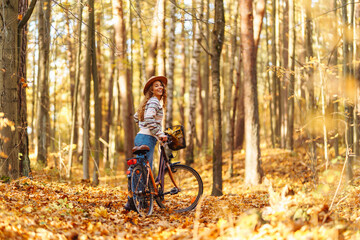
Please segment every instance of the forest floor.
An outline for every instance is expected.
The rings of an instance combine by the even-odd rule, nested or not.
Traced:
[[[197,209],[187,213],[177,214],[155,207],[153,215],[141,218],[137,213],[124,211],[123,206],[127,200],[126,183],[124,177],[118,177],[115,183],[102,179],[100,186],[94,187],[89,183],[78,180],[67,181],[56,178],[54,170],[49,169],[33,171],[33,179],[23,178],[9,182],[0,182],[0,239],[332,239],[360,239],[360,170],[355,163],[354,184],[346,187],[340,180],[344,159],[339,158],[330,162],[326,172],[324,161],[318,160],[315,177],[312,166],[305,153],[270,149],[262,149],[262,165],[265,176],[263,183],[256,187],[248,187],[244,185],[244,154],[240,152],[235,153],[235,177],[229,178],[224,170],[223,197],[211,197],[212,179],[212,170],[211,159],[193,166],[200,174],[204,182],[204,196]],[[223,169],[227,170],[229,154],[225,152]]]

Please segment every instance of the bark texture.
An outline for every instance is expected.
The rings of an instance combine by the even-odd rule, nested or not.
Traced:
[[[124,131],[124,144],[125,158],[129,158],[132,157],[132,148],[134,144],[135,130],[135,124],[133,118],[134,111],[133,107],[132,84],[131,79],[129,75],[130,74],[127,61],[126,46],[126,30],[123,9],[123,4],[122,0],[118,0],[114,2],[114,16],[116,20],[115,26],[115,30],[116,48],[118,52],[119,59],[117,59],[117,65],[119,73],[118,79],[118,83],[120,87],[120,93],[122,108],[122,112]],[[124,169],[126,169],[126,161],[124,161]]]
[[[213,119],[213,179],[212,196],[218,196],[222,195],[222,137],[221,114],[220,91],[220,60],[221,54],[224,38],[224,28],[225,24],[224,11],[224,4],[222,0],[215,0],[215,21],[214,28],[211,35],[212,44],[211,53],[211,62],[212,70],[211,68],[212,84],[213,110],[214,114]]]
[[[50,129],[49,116],[49,108],[50,104],[49,97],[49,73],[50,63],[49,63],[50,45],[51,4],[51,0],[40,0],[39,17],[39,81],[39,88],[38,90],[40,95],[38,111],[37,124],[38,143],[37,160],[40,163],[46,165],[47,163],[47,152],[49,144]]]
[[[257,89],[256,63],[255,48],[253,29],[252,2],[253,1],[248,0],[244,1],[240,1],[241,27],[241,35],[243,55],[243,61],[247,63],[244,67],[244,92],[245,114],[245,133],[246,145],[245,168],[245,184],[252,185],[258,185],[261,181],[262,173],[260,156],[259,118],[258,108]]]
[[[0,111],[3,113],[0,117],[0,121],[5,123],[8,121],[12,121],[16,129],[6,126],[0,129],[1,138],[0,141],[0,176],[10,177],[15,179],[20,176],[18,156],[18,149],[15,147],[18,140],[17,126],[18,122],[18,110],[17,75],[17,58],[18,54],[16,45],[17,41],[17,28],[18,6],[18,0],[11,0],[7,1],[3,1],[0,5],[2,10],[0,14],[0,94],[1,92]]]

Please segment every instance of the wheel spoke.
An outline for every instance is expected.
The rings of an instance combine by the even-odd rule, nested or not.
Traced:
[[[151,194],[152,190],[152,185],[148,184],[146,184],[146,177],[144,169],[139,165],[134,168],[131,178],[131,186],[133,193],[133,197],[135,206],[137,210],[140,215],[151,215],[151,214],[153,210],[153,195]]]
[[[159,198],[157,198],[157,202],[160,207],[171,209],[177,212],[182,212],[189,211],[195,208],[202,194],[203,190],[203,184],[200,176],[195,170],[190,167],[183,165],[177,165],[173,167],[173,174],[175,182],[179,188],[179,190],[173,191],[175,189],[170,177],[169,172],[165,172],[164,187],[164,195]],[[164,201],[161,200],[164,199]]]

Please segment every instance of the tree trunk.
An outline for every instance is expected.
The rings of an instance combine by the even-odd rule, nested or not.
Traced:
[[[278,90],[279,80],[276,73],[277,69],[277,41],[276,43],[277,38],[276,37],[277,33],[276,31],[278,30],[276,22],[277,16],[277,6],[276,2],[279,0],[272,0],[272,24],[271,22],[272,28],[271,48],[272,76],[272,108],[273,112],[272,115],[273,119],[272,120],[273,126],[274,128],[272,132],[274,133],[275,146],[277,147],[279,143],[280,131],[279,120],[279,109],[278,100],[277,100],[280,94],[279,94]]]
[[[287,139],[286,148],[290,150],[294,150],[294,137],[293,139],[294,131],[294,118],[295,112],[294,114],[295,106],[295,49],[296,39],[295,16],[295,0],[289,0],[289,56],[288,54],[289,60],[290,72],[289,76],[288,97],[288,121],[287,128],[288,126],[287,135]]]
[[[256,6],[256,13],[254,17],[254,36],[255,52],[257,56],[257,46],[259,45],[260,39],[260,35],[263,23],[266,7],[266,0],[258,0]]]
[[[10,177],[14,179],[18,178],[20,174],[20,169],[18,157],[19,149],[15,147],[18,142],[18,104],[19,102],[17,88],[18,81],[17,77],[17,62],[19,54],[17,50],[18,30],[17,25],[18,7],[19,3],[18,0],[10,0],[2,2],[2,10],[0,14],[0,24],[1,28],[0,35],[0,62],[0,69],[4,69],[0,73],[0,91],[2,96],[0,104],[1,120],[4,122],[6,118],[13,123],[13,128],[11,125],[5,126],[0,129],[0,133],[2,137],[0,143],[0,177]]]
[[[157,52],[160,45],[159,40],[159,36],[161,35],[162,29],[162,25],[163,24],[159,23],[158,19],[162,19],[159,15],[161,14],[163,6],[164,6],[164,0],[157,0],[154,9],[154,16],[152,24],[151,37],[148,56],[147,58],[146,69],[146,79],[147,79],[156,74],[156,67],[158,63],[156,62],[157,58]]]
[[[85,95],[84,116],[83,148],[83,180],[90,180],[89,169],[90,147],[90,104],[91,82],[91,74],[92,70],[91,66],[92,62],[92,56],[94,53],[95,49],[92,48],[93,39],[91,39],[95,36],[91,33],[94,31],[95,24],[94,23],[94,10],[89,6],[94,6],[94,0],[88,0],[89,12],[87,24],[87,43],[86,53],[85,76]]]
[[[243,81],[241,76],[242,62],[243,62],[242,57],[243,59],[242,53],[241,55],[242,50],[240,50],[239,62],[238,63],[237,82],[239,82],[238,100],[237,109],[236,124],[235,131],[234,148],[237,149],[242,149],[243,147],[245,130],[244,121],[244,94]],[[242,45],[240,48],[242,49]]]
[[[237,35],[238,26],[237,24],[239,8],[238,5],[238,0],[235,0],[235,12],[233,20],[233,24],[232,24],[234,29],[232,34],[231,37],[231,54],[230,59],[229,80],[230,84],[231,82],[229,89],[227,89],[227,95],[229,95],[228,103],[227,104],[229,107],[229,125],[226,132],[226,135],[228,135],[228,140],[227,145],[229,146],[230,152],[230,157],[228,173],[231,178],[232,178],[234,169],[233,170],[234,150],[234,124],[236,109],[236,105],[237,101],[234,100],[233,109],[233,114],[232,116],[230,115],[232,98],[231,100],[232,87],[234,83],[235,67],[235,60],[237,49]],[[237,99],[237,92],[235,91],[234,95],[234,99]],[[238,86],[236,85],[235,89],[237,90]]]
[[[354,144],[353,140],[354,135],[353,128],[354,120],[353,115],[354,107],[353,103],[349,102],[345,102],[345,113],[347,124],[347,133],[346,135],[347,139],[346,141],[351,153]],[[348,153],[350,155],[346,156],[348,157],[346,165],[346,183],[351,184],[353,180],[354,175],[353,168],[354,159],[353,155]]]
[[[158,39],[157,60],[157,75],[167,76],[166,75],[166,25],[165,19],[166,9],[166,2],[168,1],[163,0],[159,0],[158,5],[158,17],[159,21],[158,28]]]
[[[29,150],[29,142],[27,130],[28,126],[27,119],[27,106],[26,87],[27,83],[26,76],[27,68],[26,70],[27,47],[27,33],[28,27],[26,23],[23,27],[18,26],[18,44],[19,50],[18,54],[19,58],[18,63],[18,75],[20,79],[18,82],[18,95],[19,103],[18,107],[19,113],[18,112],[20,129],[18,139],[20,140],[19,149],[19,175],[28,176],[31,171],[30,167]],[[18,11],[21,16],[24,16],[28,9],[28,0],[19,0],[19,7]]]
[[[276,46],[275,49],[277,56],[276,55],[275,72],[276,90],[276,94],[275,99],[277,108],[276,109],[276,127],[275,125],[276,130],[277,144],[280,148],[282,139],[281,138],[281,129],[282,121],[281,123],[282,109],[282,82],[280,78],[277,73],[280,69],[281,52],[280,31],[280,0],[274,0],[276,5],[275,10],[276,11],[275,18],[275,42]]]
[[[139,33],[140,50],[141,66],[140,70],[141,69],[140,73],[141,73],[140,78],[142,83],[145,83],[147,79],[146,76],[146,70],[144,52],[144,43],[142,31],[142,25],[141,23],[142,19],[140,3],[140,0],[136,0],[136,9],[137,13],[139,16],[139,18],[137,22],[137,26]]]
[[[243,55],[243,61],[248,64],[244,64],[244,88],[245,118],[245,133],[246,145],[245,168],[245,184],[250,185],[258,185],[261,181],[262,173],[260,155],[259,117],[258,109],[257,88],[256,61],[253,28],[252,5],[252,1],[248,0],[240,2],[241,26],[241,35]]]
[[[38,87],[37,78],[38,80],[38,70],[34,70],[32,75],[34,80],[32,95],[32,99],[31,103],[32,107],[31,112],[31,119],[30,126],[31,130],[30,137],[30,145],[33,150],[34,148],[34,153],[36,148],[37,150],[37,138],[35,118],[37,111],[36,112],[38,99],[37,97]],[[32,59],[32,60],[35,64],[36,60],[36,54],[33,54]],[[34,38],[35,42],[38,42],[38,38],[37,34],[33,34],[35,35]],[[38,15],[36,12],[36,17],[35,24],[38,25]],[[34,46],[34,49],[36,49],[36,46]]]
[[[105,81],[105,77],[104,75],[106,71],[104,69],[105,62],[107,62],[107,59],[104,59],[104,55],[101,48],[102,44],[100,44],[103,40],[103,36],[100,34],[96,34],[98,35],[94,36],[94,41],[97,41],[97,44],[93,46],[96,48],[96,64],[97,68],[96,71],[97,75],[98,95],[98,107],[95,109],[100,113],[99,116],[99,121],[98,125],[99,129],[99,138],[103,139],[103,131],[102,133],[103,125],[103,102],[105,102],[105,94],[102,94],[103,90],[102,89],[105,84],[104,79]],[[103,14],[99,11],[95,17],[95,20],[96,30],[93,31],[96,32],[96,31],[100,33],[102,28],[102,18]],[[102,147],[102,145],[100,141],[99,144],[99,152]],[[97,120],[95,116],[95,118],[95,123]],[[93,73],[95,72],[93,69]],[[100,159],[100,154],[99,157]]]
[[[57,74],[57,67],[56,65],[48,72],[52,71],[54,75],[55,79],[53,85],[54,92],[53,92],[52,96],[49,96],[49,98],[52,97],[52,106],[53,110],[51,111],[52,115],[50,118],[49,122],[50,130],[50,135],[49,139],[51,139],[50,144],[50,152],[55,152],[57,145],[54,139],[56,139],[57,115]],[[58,44],[54,46],[53,55],[54,59],[57,59]],[[61,164],[58,165],[56,158],[54,158],[55,162],[55,167],[59,166],[60,173],[61,171]],[[52,122],[52,127],[51,125]]]
[[[92,52],[92,69],[94,97],[95,128],[94,151],[94,157],[93,180],[93,184],[97,186],[99,183],[99,179],[100,165],[99,167],[100,159],[100,148],[101,126],[101,120],[102,116],[101,107],[101,100],[99,96],[100,89],[99,84],[100,86],[100,81],[98,75],[98,70],[96,54],[95,33],[95,29],[94,26],[91,30],[91,34],[92,36],[91,38],[92,42],[91,46]],[[92,6],[89,7],[94,10],[94,2],[92,2]]]
[[[313,54],[312,39],[313,30],[312,23],[311,0],[305,0],[305,16],[306,20],[305,31],[305,47],[307,63],[315,55]],[[311,113],[315,112],[315,107],[314,84],[314,71],[313,66],[309,66],[307,73],[307,88],[308,96],[306,100],[307,110]],[[316,146],[316,137],[313,131],[310,131],[309,135],[310,141],[309,146],[310,148],[311,160],[313,163],[314,168],[313,169],[316,178],[317,157]]]
[[[312,32],[313,28],[312,25],[311,0],[306,0],[305,3],[306,24],[305,39],[306,53],[307,61],[310,61],[310,57],[314,57],[312,43]],[[308,75],[307,83],[308,97],[308,110],[313,111],[315,107],[314,86],[314,81],[313,77],[314,71],[312,67],[311,65],[307,73]]]
[[[168,78],[167,89],[167,97],[166,118],[166,126],[168,127],[172,125],[173,119],[173,99],[174,81],[175,59],[175,27],[176,21],[175,16],[176,12],[176,8],[175,4],[171,3],[170,6],[171,10],[170,11],[170,22],[169,43],[169,50],[167,78]]]
[[[212,41],[211,54],[211,65],[212,87],[213,85],[212,91],[214,116],[213,117],[213,181],[212,194],[210,195],[217,196],[222,195],[222,137],[221,114],[220,91],[220,60],[224,37],[225,18],[224,17],[224,7],[223,0],[215,0],[215,22],[211,37]]]
[[[209,100],[209,79],[210,81],[209,74],[209,57],[208,53],[204,53],[203,75],[202,78],[202,91],[204,92],[203,103],[204,103],[203,108],[203,123],[202,136],[203,134],[202,141],[202,152],[204,156],[205,156],[208,150],[209,143],[209,136],[208,132],[209,126],[209,105],[210,107]],[[209,46],[210,31],[209,24],[205,24],[205,38],[203,42],[204,42],[205,46]],[[210,0],[207,0],[206,5],[206,13],[204,21],[207,23],[209,22],[210,12],[209,8],[209,4]],[[202,97],[202,93],[200,96]]]
[[[281,148],[286,148],[286,143],[288,132],[287,134],[288,127],[287,129],[288,119],[288,80],[290,77],[289,64],[288,66],[289,60],[289,22],[289,0],[285,0],[284,3],[283,10],[282,33],[282,60],[283,64],[282,65],[286,72],[283,77],[281,84],[281,99],[280,104],[281,110],[281,114],[280,119],[281,117]]]
[[[272,92],[273,86],[273,80],[270,76],[270,71],[267,71],[268,91],[269,96],[272,96],[271,98],[269,97],[269,114],[271,138],[271,143],[273,148],[275,148],[276,143],[275,142],[275,121],[274,123],[275,118],[274,116],[275,110],[273,109],[275,106],[273,97],[273,90]],[[267,56],[266,58],[267,64],[266,64],[269,68],[271,59],[272,56],[269,47],[269,30],[268,17],[265,18],[266,22],[266,33],[265,31],[266,39],[266,48]]]
[[[110,128],[109,145],[110,151],[109,155],[110,161],[110,170],[111,168],[114,172],[117,170],[118,166],[118,162],[120,149],[119,145],[120,141],[119,127],[121,128],[122,126],[120,112],[121,105],[119,93],[120,93],[119,85],[118,81],[115,81],[118,77],[118,73],[116,64],[114,64],[115,68],[114,80],[113,96],[112,109],[113,120],[111,121],[113,122]],[[113,14],[115,17],[115,13],[113,10]]]
[[[358,159],[360,155],[360,66],[358,65],[357,64],[355,73],[355,77],[357,84],[357,90],[356,97],[357,95],[356,102],[357,107],[356,116],[356,125],[357,133],[356,148],[355,152]],[[360,45],[359,41],[354,41],[354,42],[356,49],[354,57],[356,59],[360,59],[360,51],[357,49],[360,49]],[[355,24],[355,30],[354,39],[359,39],[359,37],[360,21],[356,21]],[[357,3],[357,5],[355,5],[355,19],[360,19],[360,7]]]
[[[191,67],[191,77],[189,95],[189,127],[187,136],[188,136],[186,152],[186,164],[188,165],[194,163],[194,139],[196,139],[196,106],[197,104],[196,99],[199,75],[200,74],[199,70],[200,64],[200,54],[201,32],[202,29],[200,24],[202,15],[199,15],[200,21],[196,23],[194,37],[194,42],[192,58],[190,63]],[[199,9],[204,9],[201,5]]]
[[[343,34],[343,81],[346,87],[350,81],[350,72],[349,63],[350,65],[349,56],[349,46],[348,33],[349,29],[348,26],[347,7],[346,9],[347,4],[347,0],[342,0],[341,2],[343,6],[342,9]],[[352,102],[345,102],[345,114],[347,118],[347,143],[350,149],[352,148],[353,142],[353,111],[354,107]],[[346,166],[346,182],[351,183],[353,179],[353,156],[349,156]]]
[[[359,120],[357,116],[359,112],[358,98],[359,98],[358,90],[360,85],[360,81],[358,71],[359,71],[359,67],[357,63],[358,56],[357,51],[357,46],[358,30],[357,26],[359,23],[359,21],[355,21],[355,19],[359,19],[356,13],[356,8],[359,8],[358,3],[356,6],[354,0],[351,0],[351,15],[350,28],[352,29],[352,33],[351,52],[352,53],[351,60],[351,70],[352,76],[355,82],[354,97],[354,126],[353,124],[354,132],[354,145],[353,147],[354,159],[358,158],[360,154],[359,137]]]
[[[79,9],[78,18],[79,18],[78,25],[78,48],[76,57],[75,70],[75,77],[74,96],[72,104],[73,108],[72,115],[71,129],[70,138],[70,144],[69,155],[67,173],[67,178],[71,178],[71,171],[73,159],[73,147],[74,143],[78,143],[78,130],[77,126],[78,110],[78,95],[79,91],[80,73],[80,64],[82,36],[81,28],[82,24],[82,15],[83,9],[82,4],[82,0],[79,0],[78,5]],[[79,148],[79,146],[76,147]]]
[[[105,170],[110,168],[110,158],[113,154],[111,152],[112,148],[111,147],[110,136],[111,130],[113,127],[113,116],[116,114],[113,114],[114,110],[113,105],[114,107],[114,86],[115,68],[116,70],[115,63],[115,54],[114,49],[111,55],[111,71],[109,80],[108,91],[107,112],[104,137],[105,142],[109,144],[105,145],[104,146],[104,166]],[[113,36],[112,40],[115,40],[115,37]]]
[[[75,102],[74,101],[75,89],[75,81],[76,83],[75,74],[75,69],[73,47],[72,38],[72,34],[70,31],[70,21],[69,14],[67,11],[65,14],[66,23],[65,21],[66,37],[66,42],[67,46],[66,50],[67,56],[67,64],[69,71],[70,92],[71,94],[71,103]],[[73,104],[71,104],[71,111],[73,115],[74,113]]]
[[[122,0],[117,0],[113,2],[114,6],[115,26],[115,36],[117,49],[119,50],[119,58],[117,64],[119,72],[118,84],[120,85],[120,90],[122,109],[122,113],[124,129],[124,145],[125,157],[128,158],[132,157],[132,148],[134,144],[135,131],[135,127],[133,117],[133,103],[132,88],[132,84],[131,80],[129,76],[129,69],[127,65],[126,42],[126,31],[124,18],[123,11],[123,4]],[[126,168],[126,161],[124,161],[124,171]]]
[[[335,153],[335,157],[338,157],[339,155],[339,145],[338,128],[338,124],[337,120],[339,113],[339,102],[337,94],[332,97],[333,111],[333,118],[335,122],[335,126],[334,133],[335,134],[334,139],[334,145],[333,143]]]
[[[181,42],[181,66],[182,72],[181,72],[180,95],[180,104],[179,108],[181,123],[185,125],[185,100],[184,98],[186,89],[187,67],[186,47],[186,41],[187,41],[185,37],[185,23],[184,14],[182,11],[182,23]]]
[[[50,104],[49,97],[49,70],[50,66],[49,62],[50,44],[50,35],[51,13],[51,0],[40,0],[39,17],[39,82],[39,87],[40,95],[38,113],[37,121],[38,146],[37,160],[39,164],[47,165],[47,153],[49,142],[50,131],[49,114],[49,108]]]

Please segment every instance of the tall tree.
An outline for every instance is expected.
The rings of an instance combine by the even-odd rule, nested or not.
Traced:
[[[354,152],[357,158],[360,154],[360,141],[359,143],[360,135],[360,110],[359,112],[360,104],[360,72],[357,68],[357,63],[356,59],[359,59],[359,44],[356,40],[359,36],[359,27],[360,23],[359,21],[355,21],[355,19],[359,19],[360,15],[360,8],[359,6],[354,4],[354,0],[352,0],[352,4],[354,8],[353,11],[355,12],[352,19],[353,23],[352,25],[353,31],[353,57],[352,61],[354,72],[354,78],[356,81],[356,91],[355,96],[356,96],[354,100],[356,105],[356,107],[354,111]]]
[[[236,0],[235,3],[235,12],[233,20],[232,18],[233,24],[232,24],[234,27],[233,32],[231,35],[231,53],[230,60],[229,77],[229,81],[231,84],[231,88],[229,88],[226,95],[232,96],[232,87],[234,84],[235,62],[235,58],[237,50],[237,36],[238,24],[237,26],[238,18],[238,14],[239,10],[238,5],[238,0]],[[234,148],[234,122],[235,118],[234,117],[236,113],[236,108],[237,98],[236,94],[237,92],[235,90],[234,99],[233,116],[230,116],[231,104],[231,97],[229,97],[227,105],[229,105],[229,111],[228,115],[230,121],[228,125],[229,125],[227,129],[226,135],[228,135],[228,141],[227,145],[228,145],[231,153],[230,157],[229,166],[229,176],[232,177],[233,175],[233,164],[234,156],[233,152]],[[235,99],[236,97],[236,101],[235,103]]]
[[[95,34],[95,28],[93,28],[91,32],[92,36],[91,40],[92,40],[91,46],[92,52],[92,72],[93,80],[94,100],[95,126],[94,153],[94,157],[93,180],[93,184],[98,186],[99,182],[99,178],[100,166],[99,167],[100,159],[100,148],[101,126],[101,108],[102,110],[101,104],[101,100],[99,96],[100,86],[99,88],[100,82],[98,75],[97,57],[96,53]],[[94,7],[94,2],[92,6],[92,9],[96,9]]]
[[[258,185],[261,181],[262,173],[260,155],[260,144],[258,102],[257,95],[257,85],[256,62],[254,34],[252,0],[240,0],[241,30],[241,36],[243,56],[243,61],[247,63],[244,67],[244,83],[245,127],[246,150],[245,163],[245,184],[252,185]]]
[[[245,129],[244,124],[244,97],[243,82],[241,78],[241,74],[242,58],[240,51],[240,59],[238,64],[237,79],[237,85],[239,89],[236,98],[237,106],[237,110],[235,131],[234,148],[240,148],[243,146]],[[260,41],[260,35],[264,16],[266,7],[266,0],[259,0],[256,4],[256,8],[254,12],[254,29],[253,31],[254,35],[255,53],[255,57],[257,54],[257,47]]]
[[[27,105],[26,88],[27,84],[26,75],[27,70],[26,66],[27,50],[27,35],[28,27],[27,23],[35,7],[37,0],[32,0],[29,9],[27,0],[20,0],[19,3],[19,16],[21,16],[21,20],[18,25],[18,39],[17,46],[19,50],[18,71],[18,77],[21,79],[18,82],[18,90],[19,104],[18,108],[19,124],[21,126],[19,132],[19,138],[20,142],[19,147],[19,151],[20,171],[23,176],[29,176],[31,169],[30,169],[29,146],[29,139],[27,131],[28,124],[27,121]]]
[[[310,62],[311,58],[314,57],[313,48],[313,33],[312,10],[312,0],[305,0],[305,18],[306,22],[305,27],[305,55],[307,62]],[[308,67],[306,74],[307,76],[307,88],[306,86],[307,94],[306,105],[308,112],[315,113],[315,106],[314,83],[314,71],[313,66]],[[311,155],[311,159],[313,168],[313,172],[316,174],[317,157],[316,144],[316,137],[314,131],[310,131],[309,135],[310,141],[309,147],[309,151]]]
[[[100,146],[101,124],[101,113],[102,109],[101,105],[101,101],[99,97],[99,93],[100,89],[99,84],[98,70],[99,66],[97,64],[97,51],[101,51],[96,47],[95,28],[95,11],[94,0],[89,0],[88,3],[89,8],[88,29],[88,43],[87,47],[90,51],[89,52],[90,56],[86,56],[91,58],[88,60],[90,63],[88,67],[92,69],[85,69],[90,72],[89,80],[91,80],[91,75],[93,80],[94,106],[94,118],[95,128],[94,151],[93,158],[94,162],[93,173],[93,184],[98,186],[99,182],[99,176],[100,168],[99,170],[100,156]],[[88,134],[88,143],[87,143],[90,149],[90,138]],[[85,174],[85,170],[89,173],[89,169],[83,169]],[[89,165],[89,160],[87,160],[87,165]],[[86,88],[92,88],[87,85]],[[90,123],[90,115],[89,119],[88,123]],[[96,21],[99,25],[101,24]]]
[[[279,124],[280,120],[280,116],[279,107],[280,109],[278,98],[280,97],[280,93],[278,91],[278,85],[280,84],[279,79],[276,73],[277,69],[277,60],[278,62],[277,55],[277,37],[276,39],[278,29],[277,20],[278,16],[277,11],[277,1],[279,0],[272,0],[272,4],[271,25],[272,30],[271,41],[271,52],[272,74],[272,100],[273,98],[272,105],[273,103],[272,108],[273,112],[272,114],[273,120],[272,118],[273,126],[274,128],[272,132],[275,134],[274,141],[275,139],[275,145],[278,145],[279,141],[280,131],[280,126]]]
[[[224,37],[225,18],[224,17],[224,5],[223,0],[215,0],[215,15],[214,19],[215,21],[213,30],[211,36],[212,41],[211,54],[211,65],[212,87],[213,108],[214,112],[213,121],[213,179],[212,196],[218,196],[222,195],[222,138],[221,115],[220,90],[220,60]]]
[[[236,119],[235,130],[234,149],[238,149],[243,147],[244,137],[245,128],[244,125],[244,96],[243,85],[243,81],[241,77],[242,61],[242,56],[241,51],[239,55],[238,69],[237,74],[237,81],[239,85],[239,89],[237,92],[237,104]]]
[[[280,118],[281,123],[281,127],[280,131],[281,133],[281,137],[280,146],[285,149],[286,145],[287,134],[288,112],[288,81],[290,74],[288,70],[289,60],[289,33],[288,35],[289,29],[289,0],[284,0],[283,7],[282,36],[282,67],[286,70],[286,74],[284,74],[281,83],[281,102],[280,100],[281,114]]]
[[[289,57],[289,62],[290,72],[289,76],[288,97],[288,124],[286,148],[292,150],[294,149],[294,140],[293,136],[294,132],[294,125],[295,95],[294,97],[295,91],[295,47],[296,39],[295,16],[295,0],[289,0]]]
[[[306,55],[308,62],[313,56],[314,58],[313,47],[313,39],[312,41],[313,36],[313,32],[312,13],[312,1],[310,0],[305,0],[305,12],[306,16],[305,37],[305,41]],[[314,78],[313,80],[314,71],[312,67],[310,67],[307,72],[308,78],[307,82],[308,98],[307,104],[310,111],[313,111],[315,107],[314,84]]]
[[[156,74],[156,67],[158,63],[156,62],[157,58],[157,51],[160,45],[159,41],[162,30],[162,26],[161,21],[159,24],[159,19],[162,19],[161,14],[162,13],[163,13],[164,0],[157,0],[156,3],[154,11],[154,15],[152,24],[151,37],[149,49],[146,66],[146,77],[147,79]]]
[[[174,3],[170,3],[170,22],[169,43],[169,50],[168,65],[167,76],[168,80],[167,87],[167,97],[166,118],[166,126],[168,127],[172,125],[173,119],[173,96],[174,86],[175,54],[175,30],[176,20],[175,16],[176,12],[176,7]]]
[[[105,126],[104,139],[107,144],[104,144],[104,158],[103,156],[104,167],[106,170],[110,168],[111,156],[113,156],[112,150],[112,143],[110,135],[111,133],[111,129],[113,128],[113,124],[114,108],[114,87],[115,87],[114,83],[116,67],[115,60],[115,47],[111,48],[111,58],[110,63],[111,69],[108,82],[108,93],[107,106],[106,110],[107,110],[105,121]],[[115,30],[113,26],[112,31],[111,38],[114,43],[115,41]]]
[[[75,73],[75,65],[74,56],[72,36],[70,24],[70,21],[69,12],[65,12],[65,20],[66,38],[66,42],[67,46],[66,50],[67,56],[67,66],[69,70],[70,94],[71,92],[71,103],[75,102],[74,101],[75,89],[75,80],[76,82]],[[74,108],[73,110],[74,105],[71,105],[71,111],[73,115]]]
[[[115,30],[116,47],[118,52],[119,58],[117,64],[118,70],[119,72],[118,83],[120,87],[120,93],[122,108],[122,112],[124,131],[124,137],[125,157],[129,159],[132,155],[132,148],[134,143],[135,131],[135,124],[133,118],[133,111],[134,113],[133,105],[132,84],[131,79],[129,75],[129,70],[127,62],[127,58],[126,31],[125,23],[123,11],[123,0],[117,0],[113,2],[114,6]]]
[[[209,105],[210,107],[209,100],[209,84],[210,86],[209,79],[210,65],[209,61],[210,55],[206,52],[204,52],[204,64],[202,64],[203,68],[202,85],[202,89],[204,93],[203,100],[204,105],[203,106],[203,118],[202,135],[201,140],[202,138],[202,152],[204,156],[207,152],[209,143],[209,136],[208,132],[209,124]],[[204,44],[208,49],[209,47],[210,29],[209,24],[205,24],[205,33],[204,31],[205,36],[203,40]],[[204,17],[204,22],[207,23],[209,22],[210,14],[210,0],[206,0],[206,13]],[[202,93],[200,96],[202,97]]]
[[[270,135],[272,147],[275,148],[275,135],[274,130],[275,132],[274,122],[275,118],[273,116],[274,112],[273,107],[276,105],[273,103],[274,99],[273,98],[269,98],[269,109],[270,127],[271,137]],[[269,66],[270,66],[271,57],[269,45],[269,29],[270,27],[268,23],[269,19],[268,13],[265,19],[266,25],[265,31],[266,49],[267,54],[268,52],[266,59],[266,65]],[[272,96],[272,80],[270,75],[270,71],[267,71],[267,88],[269,96]]]
[[[98,101],[96,109],[100,119],[95,118],[95,125],[97,120],[98,122],[99,136],[99,140],[104,138],[102,130],[103,128],[103,102],[105,102],[105,94],[102,94],[103,90],[103,86],[105,86],[105,71],[104,66],[107,61],[105,58],[104,53],[102,49],[102,44],[101,44],[103,36],[102,36],[101,32],[103,20],[103,15],[104,17],[103,11],[97,11],[95,18],[95,24],[96,26],[94,31],[99,34],[94,35],[94,48],[96,48],[95,59],[93,57],[93,61],[96,61],[96,69],[93,68],[93,74],[97,74],[97,80],[93,83],[97,82],[98,89],[96,94],[94,91],[94,96],[95,98],[97,93],[98,97],[97,101]],[[101,147],[100,145],[98,150],[99,152]],[[99,144],[103,145],[100,142]],[[96,45],[95,43],[96,40]],[[99,157],[100,159],[100,154]]]
[[[200,54],[201,34],[202,28],[200,23],[202,14],[199,15],[199,19],[193,23],[196,25],[194,29],[195,31],[193,35],[194,39],[193,44],[194,42],[192,58],[190,63],[191,67],[191,75],[189,95],[189,124],[187,145],[186,152],[186,164],[190,164],[194,162],[194,140],[196,137],[196,104],[197,106],[196,97],[197,93],[198,81],[200,73],[199,69],[200,67]],[[200,13],[202,13],[203,5],[203,1],[201,1],[200,6]],[[197,0],[193,0],[193,4],[194,6]],[[196,15],[195,17],[197,20],[198,18]]]
[[[347,0],[342,0],[342,13],[343,35],[343,76],[342,76],[345,86],[349,86],[351,81],[350,74],[351,74],[349,64],[350,66],[349,55],[350,57],[349,48],[349,28],[348,23]],[[347,144],[352,148],[353,140],[353,117],[354,103],[350,100],[345,101],[345,114],[347,118]],[[349,155],[346,165],[346,181],[350,183],[353,179],[353,157]]]
[[[39,89],[40,95],[37,122],[38,146],[37,161],[42,164],[47,164],[47,150],[49,143],[50,130],[49,115],[49,108],[50,104],[49,97],[49,72],[50,64],[49,60],[50,48],[50,42],[51,6],[51,0],[40,0],[39,17],[39,81]]]
[[[83,11],[82,0],[78,0],[78,24],[77,29],[78,37],[77,41],[78,47],[76,56],[75,69],[75,78],[74,95],[72,105],[73,106],[71,127],[70,140],[70,145],[68,165],[67,172],[67,178],[71,178],[71,171],[73,159],[73,145],[74,143],[78,143],[78,130],[76,126],[77,126],[78,120],[77,122],[78,116],[78,102],[80,75],[80,63],[82,40],[82,13]],[[81,146],[77,146],[78,148]]]
[[[157,75],[167,76],[166,75],[166,16],[165,18],[166,10],[166,2],[168,1],[163,0],[159,0],[158,5],[158,18],[159,22],[157,31],[158,33],[158,37],[157,58],[156,62],[157,72],[156,70]]]
[[[88,180],[90,179],[89,170],[90,146],[90,103],[91,83],[92,67],[93,55],[97,49],[93,49],[93,41],[94,36],[93,31],[95,30],[94,13],[94,0],[88,0],[88,9],[87,32],[87,43],[86,53],[85,76],[85,95],[84,118],[83,127],[84,131],[83,138],[83,179]]]
[[[2,95],[0,107],[0,112],[2,112],[0,119],[5,125],[0,131],[2,138],[0,142],[0,150],[1,154],[0,159],[0,176],[6,176],[16,178],[19,176],[20,172],[19,173],[18,149],[14,148],[18,142],[18,134],[17,130],[18,124],[18,105],[17,82],[17,60],[18,54],[16,43],[17,43],[18,31],[17,21],[18,15],[18,0],[2,1],[2,10],[0,14],[0,70],[0,91]],[[6,125],[7,121],[12,121],[13,127]]]
[[[181,123],[184,124],[185,122],[185,101],[184,97],[186,89],[187,69],[187,63],[186,46],[187,46],[186,42],[187,40],[185,36],[185,23],[184,12],[182,12],[182,18],[181,23],[182,27],[181,36],[181,66],[182,72],[181,72],[180,95],[180,104],[179,108]]]
[[[144,41],[142,31],[142,26],[141,22],[143,21],[142,17],[140,4],[140,0],[136,0],[136,9],[138,16],[137,26],[139,33],[140,50],[141,66],[141,72],[140,70],[141,75],[140,80],[141,83],[145,83],[147,78],[146,77],[146,68],[145,64],[144,47]]]

